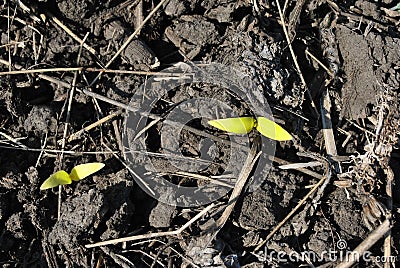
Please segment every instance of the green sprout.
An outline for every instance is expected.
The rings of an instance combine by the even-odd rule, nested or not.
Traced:
[[[70,174],[63,170],[58,171],[50,176],[48,179],[46,179],[40,187],[40,190],[43,190],[55,187],[61,185],[71,184],[73,180],[74,181],[79,181],[96,172],[103,168],[105,165],[102,163],[86,163],[88,164],[83,164],[75,166],[72,170]]]
[[[237,134],[246,134],[250,132],[254,127],[263,135],[271,139],[279,141],[285,141],[292,140],[292,136],[283,128],[275,122],[264,117],[257,117],[257,119],[250,117],[239,117],[235,118],[231,118],[211,120],[207,123],[221,130]]]

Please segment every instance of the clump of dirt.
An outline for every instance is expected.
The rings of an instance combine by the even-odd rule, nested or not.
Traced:
[[[382,87],[398,88],[399,84],[394,67],[398,66],[400,55],[397,48],[400,42],[400,38],[384,37],[374,33],[370,33],[365,37],[353,31],[348,27],[339,25],[337,27],[336,34],[340,51],[343,58],[343,71],[346,75],[346,81],[342,89],[343,109],[340,114],[352,119],[364,118],[370,115],[371,111],[367,108],[374,104],[376,100],[370,97],[380,94]]]

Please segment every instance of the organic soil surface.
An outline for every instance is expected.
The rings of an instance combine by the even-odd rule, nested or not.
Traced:
[[[0,266],[5,267],[338,267],[346,267],[347,257],[361,243],[360,259],[349,265],[356,267],[393,267],[400,259],[399,207],[400,203],[400,122],[399,118],[400,70],[400,7],[397,1],[327,1],[321,0],[283,1],[217,0],[211,1],[161,0],[55,0],[24,1],[4,0],[0,7]],[[294,137],[289,141],[278,141],[264,137],[255,129],[246,134],[228,134],[209,125],[207,120],[239,116],[264,116],[275,121]],[[40,190],[41,183],[58,170],[70,171],[74,166],[90,162],[104,162],[104,168],[83,180],[46,190]],[[127,237],[124,241],[109,241]]]

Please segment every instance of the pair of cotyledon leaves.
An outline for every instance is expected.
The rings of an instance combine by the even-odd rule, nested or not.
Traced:
[[[250,117],[239,117],[235,118],[229,118],[213,120],[208,121],[209,124],[221,130],[237,134],[246,134],[250,132],[254,127],[263,135],[271,139],[279,141],[284,141],[291,140],[292,136],[288,132],[275,122],[264,117],[257,117],[257,119]]]
[[[55,187],[61,185],[71,184],[73,180],[74,181],[79,181],[96,172],[103,168],[105,165],[102,163],[89,163],[85,164],[81,164],[76,166],[72,169],[70,174],[63,170],[61,170],[51,175],[48,179],[44,181],[39,190],[43,190]]]

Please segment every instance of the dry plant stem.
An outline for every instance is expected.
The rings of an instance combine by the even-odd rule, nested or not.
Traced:
[[[28,74],[40,73],[53,72],[70,72],[81,71],[84,69],[81,67],[62,67],[60,68],[52,68],[42,69],[22,70],[17,70],[5,72],[0,72],[0,76],[5,75],[9,75]],[[1,59],[1,63],[6,64],[2,61]]]
[[[305,3],[305,0],[298,0],[300,1],[295,1],[295,6],[289,16],[287,29],[288,27],[288,32],[290,40],[293,40],[295,36],[296,32],[295,33],[296,27],[300,19],[301,12],[303,7]],[[282,13],[285,14],[285,13],[287,6],[288,1],[285,1],[285,5]]]
[[[308,89],[308,87],[305,80],[303,76],[299,65],[291,43],[291,41],[287,30],[285,21],[281,8],[279,1],[279,0],[274,1],[276,2],[282,24],[282,26],[286,39],[288,43],[289,49],[292,56],[293,60],[294,63],[300,78],[304,88],[311,102],[312,107],[313,107],[316,114],[319,115],[318,111],[310,93]]]
[[[312,194],[314,194],[321,185],[323,186],[326,181],[330,178],[329,165],[328,163],[325,163],[326,166],[325,173],[315,186],[311,189],[288,215],[270,232],[265,239],[265,240],[260,243],[253,251],[254,254],[258,254],[257,253],[260,249],[268,240],[272,238],[275,233],[288,221],[297,211],[306,201]],[[307,155],[310,156],[312,155]]]
[[[97,54],[95,50],[87,44],[80,38],[74,33],[55,16],[49,13],[47,13],[47,16],[51,18],[53,22],[57,24],[60,27],[69,35],[81,45],[85,48],[91,53],[96,56],[96,54]]]
[[[45,239],[43,239],[41,245],[42,243],[42,248],[47,264],[49,268],[58,268],[56,256],[53,246],[48,243]],[[48,235],[46,231],[43,232],[43,237],[48,237]]]
[[[304,116],[296,112],[292,111],[291,110],[284,107],[281,107],[277,105],[271,106],[272,109],[276,109],[276,110],[284,112],[288,112],[302,119],[307,122],[311,121],[310,120]]]
[[[299,167],[301,168],[297,168],[297,170],[307,175],[309,175],[317,179],[322,179],[323,177],[323,175],[322,175],[310,170],[303,167]],[[269,160],[270,160],[281,165],[290,165],[294,163],[292,163],[287,161],[279,158],[275,156],[269,156]]]
[[[351,267],[354,263],[358,262],[358,257],[362,256],[365,252],[371,248],[379,239],[385,235],[391,230],[392,226],[389,219],[387,219],[373,231],[369,234],[367,238],[356,247],[350,254],[346,254],[346,256],[349,256],[349,259],[345,262],[340,263],[336,268],[346,268]]]
[[[41,21],[36,15],[32,13],[31,9],[20,0],[19,0],[17,1],[16,1],[19,6],[24,12],[28,13],[31,19],[38,23],[42,22]]]
[[[116,120],[115,119],[112,123],[116,140],[117,142],[118,148],[122,154],[122,157],[125,161],[126,159],[125,147],[123,146],[122,137],[120,133],[118,125]]]
[[[26,151],[35,152],[41,152],[43,151],[45,153],[53,153],[57,154],[63,152],[64,154],[75,155],[73,156],[89,155],[93,155],[118,153],[117,151],[111,151],[113,152],[105,151],[93,151],[95,152],[86,151],[78,152],[80,151],[65,150],[63,151],[54,149],[50,149],[30,148],[29,147],[23,148],[17,147],[1,146],[0,144],[0,148],[9,149]]]
[[[134,141],[135,141],[144,133],[153,126],[160,122],[162,119],[162,117],[159,118],[152,121],[148,124],[141,130],[136,134],[133,140]]]
[[[135,10],[135,25],[138,26],[140,26],[143,22],[144,18],[143,13],[143,0],[139,0],[139,2]],[[136,27],[138,28],[140,27]]]
[[[36,69],[16,70],[12,71],[0,72],[0,76],[5,75],[31,74],[41,73],[54,72],[73,72],[77,71],[109,73],[121,74],[144,75],[149,75],[168,76],[184,78],[184,77],[189,74],[185,73],[181,73],[159,72],[141,71],[125,70],[103,69],[94,68],[90,67],[59,67],[55,68],[48,68]],[[0,63],[1,63],[7,66],[11,66],[9,62],[2,59],[0,59]],[[16,69],[22,69],[22,66],[15,64]]]
[[[394,174],[392,170],[388,165],[386,171],[387,177],[386,194],[388,195],[388,199],[387,203],[388,209],[390,212],[390,216],[391,218],[393,207],[393,196],[392,189],[394,178]],[[388,261],[390,258],[392,254],[391,248],[391,244],[392,238],[391,232],[389,229],[387,236],[385,237],[384,244],[384,255]],[[386,268],[390,268],[391,266],[391,262],[385,262],[384,267]]]
[[[134,252],[139,253],[147,257],[152,260],[153,260],[153,264],[156,263],[157,263],[162,267],[168,267],[162,263],[162,262],[158,260],[157,256],[154,257],[148,253],[144,251],[140,250],[131,250],[128,252]],[[158,251],[159,254],[162,251]],[[149,266],[148,264],[145,265]],[[131,266],[134,267],[136,266]],[[120,254],[119,256],[121,256]]]
[[[117,254],[113,252],[111,248],[103,247],[101,247],[101,250],[115,262],[118,266],[118,267],[125,268],[129,268],[136,267],[132,264],[134,263],[130,264],[131,262],[130,263],[129,259],[127,263],[126,258],[122,258]]]
[[[195,264],[188,258],[179,252],[174,248],[173,249],[172,245],[169,245],[162,241],[157,239],[153,239],[151,240],[143,241],[131,244],[133,245],[131,246],[140,245],[146,243],[158,242],[159,243],[163,245],[167,246],[174,252],[183,259],[187,262],[192,266],[197,268],[201,268],[199,266]],[[122,253],[134,251],[135,250],[123,250]]]
[[[329,95],[328,89],[325,89],[322,95],[321,100],[321,114],[323,129],[323,133],[325,144],[325,148],[330,161],[334,161],[333,160],[332,158],[337,156],[337,152],[335,139],[332,127],[331,114],[330,115],[331,105],[331,101]],[[340,163],[336,162],[333,162],[334,166],[337,173],[341,173],[341,168]]]
[[[88,131],[104,123],[121,114],[122,112],[120,109],[119,111],[112,113],[109,115],[102,118],[95,122],[76,132],[70,135],[67,140],[70,142],[80,137],[83,133]]]
[[[167,158],[178,159],[196,162],[199,162],[207,164],[213,164],[213,162],[208,160],[200,159],[196,158],[192,158],[180,155],[171,154],[163,153],[150,152],[142,151],[129,150],[125,151],[125,154],[130,153],[135,153],[140,154],[149,155],[162,158]],[[221,167],[221,163],[216,165],[220,165]]]
[[[392,188],[394,179],[394,175],[393,171],[389,165],[389,157],[380,157],[378,160],[386,175],[386,185],[385,189],[388,197],[387,200],[387,208],[389,212],[387,216],[388,220],[392,218],[393,202],[393,193]],[[378,143],[383,142],[378,139],[386,133],[382,134],[385,128],[384,125],[390,120],[384,118],[388,115],[385,111],[385,106],[389,104],[384,101],[381,105],[379,110],[378,117],[378,121],[376,125],[375,132],[377,139]],[[391,260],[391,244],[392,238],[391,231],[388,231],[387,235],[384,241],[384,255],[387,260]],[[391,268],[391,261],[387,261],[384,265],[385,268]]]
[[[146,182],[128,165],[115,153],[112,153],[115,158],[123,165],[127,168],[130,173],[137,178],[146,189],[153,195],[155,195],[154,191],[150,188]],[[102,144],[105,148],[111,152],[113,151],[103,142]]]
[[[38,158],[35,165],[35,168],[37,168],[40,162],[41,157],[42,157],[44,152],[43,149],[46,147],[48,134],[46,131],[42,146],[41,145],[41,149],[42,149],[40,153],[39,154]]]
[[[210,205],[203,209],[203,210],[190,220],[184,225],[178,229],[173,231],[162,232],[156,233],[142,234],[144,235],[138,235],[122,238],[114,239],[96,243],[92,244],[88,244],[84,246],[87,248],[91,248],[96,247],[125,242],[139,240],[144,239],[148,239],[157,237],[170,236],[175,236],[179,235],[192,224],[196,221],[202,217],[215,206],[214,204],[210,204]]]
[[[20,23],[24,25],[30,29],[31,29],[36,32],[36,33],[41,34],[39,30],[38,30],[34,27],[31,25],[30,25],[25,21],[17,17],[13,16],[10,17],[15,21]],[[6,18],[8,17],[4,15],[0,15],[0,17]]]
[[[213,236],[214,238],[225,224],[230,216],[241,193],[254,166],[261,153],[256,154],[256,151],[259,144],[257,143],[258,142],[254,143],[239,175],[237,181],[229,199],[228,204],[225,209],[220,218],[216,222],[216,228]]]
[[[100,268],[102,266],[103,260],[103,254],[99,254],[101,255],[99,256],[96,264],[96,268]]]
[[[351,121],[347,119],[344,119],[352,125],[364,132],[369,134],[373,136],[374,137],[376,137],[376,134],[375,134],[369,130],[366,129]]]
[[[286,170],[291,169],[296,169],[309,167],[313,167],[322,165],[322,163],[318,161],[310,161],[312,162],[302,163],[296,163],[284,165],[278,166],[278,168]]]
[[[223,186],[231,189],[234,188],[233,186],[228,184],[206,176],[200,175],[195,173],[185,172],[177,172],[173,173],[170,173],[179,176],[189,177],[197,179],[209,181],[209,182],[214,184],[217,185]]]
[[[9,43],[11,42],[10,37],[10,8],[8,3],[7,8],[7,43]],[[9,71],[13,70],[12,69],[11,52],[11,49],[8,49],[8,55]]]
[[[169,0],[162,0],[149,14],[135,30],[115,54],[107,63],[104,68],[108,68],[114,61],[124,50],[130,43],[140,32],[141,30],[144,26],[158,10],[162,7],[164,3],[168,1]],[[91,86],[100,78],[101,74],[102,73],[99,73],[89,86]]]
[[[18,145],[19,146],[21,147],[19,148],[25,149],[29,148],[18,141],[18,140],[0,131],[0,136],[2,136],[14,144]]]
[[[329,68],[325,66],[322,62],[311,53],[306,48],[305,53],[308,55],[323,68],[328,74],[331,78],[334,78],[334,74],[329,70]]]
[[[241,193],[254,166],[261,154],[260,151],[257,155],[256,153],[259,142],[255,142],[252,147],[248,155],[234,187],[230,196],[228,203],[223,212],[221,216],[216,221],[214,227],[209,229],[207,233],[207,244],[210,244],[215,238],[219,232],[225,224],[229,218]]]

